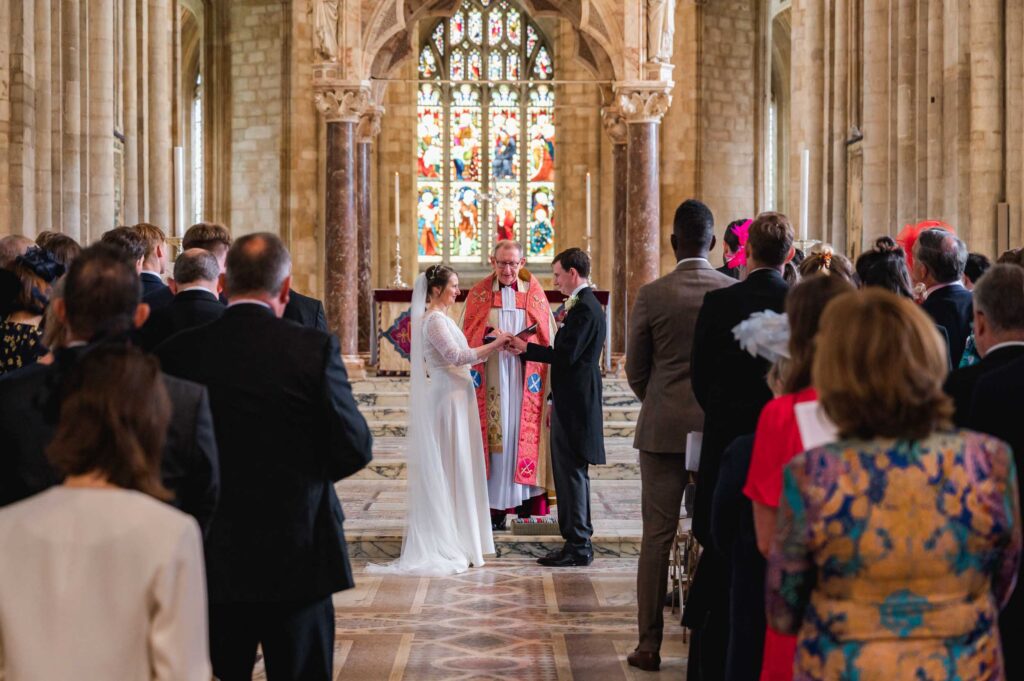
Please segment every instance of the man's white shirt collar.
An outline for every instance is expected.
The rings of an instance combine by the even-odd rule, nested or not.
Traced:
[[[250,304],[262,306],[269,310],[272,310],[271,306],[264,301],[257,299],[245,298],[241,298],[229,301],[228,308],[239,305]]]
[[[199,290],[204,291],[211,294],[215,297],[218,297],[218,293],[215,291],[203,286],[196,285],[192,286],[189,286],[178,289],[178,294],[182,293],[195,290]]]
[[[934,292],[940,289],[950,287],[957,287],[964,288],[962,282],[958,280],[950,282],[935,285],[925,290],[924,298],[926,299]]]
[[[708,263],[710,266],[710,262],[707,258],[701,257],[690,257],[679,260],[677,263],[677,267],[685,263],[698,261]]]
[[[589,282],[583,284],[579,286],[574,290],[570,296],[570,298],[576,297],[583,289],[591,287]]]
[[[1009,347],[1024,346],[1024,341],[1007,341],[993,346],[986,351],[986,356],[1000,349]]]

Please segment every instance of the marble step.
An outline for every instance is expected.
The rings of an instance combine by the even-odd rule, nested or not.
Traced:
[[[351,383],[353,392],[358,394],[384,392],[407,392],[409,385],[409,377],[371,377],[369,378],[355,380]],[[634,396],[628,384],[624,379],[606,377],[603,382],[603,392],[607,394],[618,394]]]
[[[374,480],[406,480],[406,457],[405,450],[406,442],[404,438],[383,437],[374,440],[374,458],[368,466],[349,479]],[[632,447],[632,440],[628,438],[609,438],[606,444],[607,465],[590,467],[590,477],[595,480],[639,480],[640,476],[637,451]]]
[[[404,418],[398,419],[393,417],[385,420],[376,420],[369,422],[371,432],[374,437],[404,437],[407,433],[407,423]],[[633,421],[611,421],[605,420],[604,425],[604,437],[633,437],[637,424]]]
[[[371,425],[378,422],[403,421],[408,421],[408,408],[404,406],[361,406],[360,411]],[[603,417],[606,422],[626,422],[637,423],[640,411],[640,406],[605,406],[603,410]]]
[[[409,402],[409,394],[407,386],[405,390],[390,390],[374,392],[363,392],[354,394],[358,405],[365,407],[406,407]],[[603,392],[603,406],[608,407],[639,407],[640,403],[632,393],[617,393]]]
[[[345,531],[351,557],[356,560],[385,561],[400,555],[406,508],[406,484],[399,480],[370,480],[348,479],[337,484],[336,488],[346,516]],[[640,484],[638,480],[606,480],[594,479],[591,486],[592,515],[595,531],[593,539],[596,557],[636,556],[639,552],[642,530],[640,511]],[[555,535],[529,536],[513,535],[509,532],[499,532],[494,534],[498,557],[536,558],[562,545],[561,537]]]

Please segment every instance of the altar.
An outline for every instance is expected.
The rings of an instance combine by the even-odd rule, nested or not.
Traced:
[[[370,362],[380,376],[403,376],[409,374],[409,365],[412,289],[374,289],[373,294],[373,306],[371,316],[371,353]],[[611,314],[610,295],[609,291],[593,290],[605,313],[607,330],[601,366],[606,373],[611,370]],[[565,314],[564,303],[567,297],[557,290],[547,290],[545,294],[556,320],[560,323]],[[463,290],[456,302],[449,310],[449,314],[457,323],[462,315],[468,290]]]

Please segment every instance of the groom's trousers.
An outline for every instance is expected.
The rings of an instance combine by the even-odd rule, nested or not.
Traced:
[[[551,409],[551,451],[552,469],[557,499],[558,521],[561,534],[565,542],[565,550],[569,555],[590,557],[593,553],[591,538],[593,534],[590,505],[590,492],[589,463],[570,446],[568,435],[562,428],[557,416],[557,410]]]

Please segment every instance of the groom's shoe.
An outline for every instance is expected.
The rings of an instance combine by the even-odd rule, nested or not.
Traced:
[[[498,520],[495,516],[492,516],[492,531],[505,531],[508,529],[507,524],[507,515],[502,514]]]
[[[660,655],[655,652],[635,650],[627,656],[627,661],[629,665],[645,671],[659,671],[660,665]]]
[[[540,565],[551,567],[563,567],[586,566],[590,565],[593,561],[593,554],[577,555],[565,553],[562,556],[554,558],[543,557],[537,561]]]
[[[563,545],[563,547],[549,552],[544,556],[538,560],[538,562],[541,560],[556,560],[561,558],[565,553],[566,549]]]

